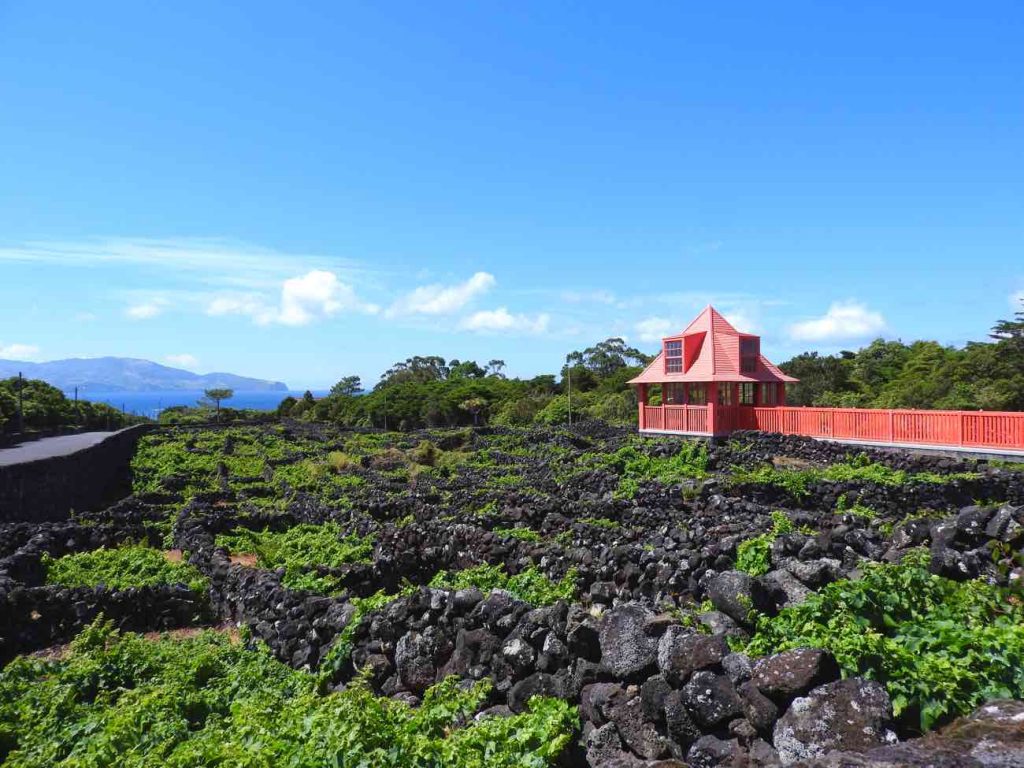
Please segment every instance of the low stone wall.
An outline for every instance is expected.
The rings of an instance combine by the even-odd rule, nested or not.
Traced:
[[[154,426],[138,425],[118,431],[102,442],[71,454],[0,467],[0,521],[52,521],[66,519],[72,510],[82,511],[100,509],[131,492],[130,462],[139,439]]]

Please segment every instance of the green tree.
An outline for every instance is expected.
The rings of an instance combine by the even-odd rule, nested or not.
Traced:
[[[799,383],[792,385],[787,395],[788,402],[793,405],[807,405],[818,404],[827,393],[842,393],[855,391],[850,381],[850,376],[854,352],[843,352],[838,356],[821,356],[816,352],[805,352],[779,365],[784,372],[799,379]]]
[[[330,394],[336,396],[352,396],[357,394],[362,388],[360,376],[350,375],[344,377],[331,387]]]
[[[487,407],[487,401],[480,397],[472,397],[460,403],[459,406],[462,410],[472,415],[474,427],[479,424],[479,415]]]
[[[219,423],[221,405],[222,401],[230,399],[235,395],[233,389],[227,388],[209,388],[204,391],[204,400],[214,403],[216,414],[216,419]]]

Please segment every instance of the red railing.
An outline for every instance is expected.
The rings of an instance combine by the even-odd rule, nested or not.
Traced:
[[[648,406],[644,405],[642,416],[644,425],[641,429],[703,434],[708,432],[707,406],[670,405],[666,406]]]
[[[887,410],[795,407],[714,406],[714,434],[721,435],[744,429],[844,440],[860,440],[868,442],[997,448],[1024,450],[1024,412]],[[707,406],[644,406],[640,410],[640,430],[711,434],[709,423],[712,417]]]

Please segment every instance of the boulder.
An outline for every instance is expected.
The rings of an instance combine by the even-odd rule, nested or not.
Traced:
[[[669,736],[676,745],[685,750],[697,739],[701,736],[701,731],[687,710],[684,700],[682,691],[675,690],[667,694],[663,704],[665,724]]]
[[[550,674],[537,672],[514,684],[508,694],[508,705],[512,712],[519,713],[525,711],[528,701],[535,696],[560,697],[564,696],[564,687],[560,679]]]
[[[693,674],[689,681],[682,689],[683,701],[696,722],[704,728],[712,728],[732,718],[742,714],[742,706],[736,690],[731,680],[726,675],[719,675],[706,671],[701,671]]]
[[[589,731],[585,736],[586,758],[588,764],[597,768],[609,768],[613,765],[642,766],[643,763],[624,750],[622,742],[614,724],[609,723]]]
[[[745,754],[736,739],[722,740],[713,735],[703,735],[690,748],[686,756],[687,764],[690,768],[742,768],[746,763]]]
[[[395,650],[395,662],[398,674],[403,685],[410,691],[417,693],[422,693],[435,682],[436,672],[428,642],[417,632],[411,631],[400,637]]]
[[[775,725],[773,742],[782,763],[786,765],[802,760],[821,757],[831,750],[862,751],[896,741],[896,735],[890,728],[892,713],[891,703],[885,689],[880,683],[859,678],[850,678],[815,688],[805,697],[796,699]]]
[[[645,679],[655,665],[657,657],[658,640],[649,636],[645,631],[645,625],[651,613],[639,605],[629,604],[615,609],[608,613],[602,622],[599,637],[602,664],[615,678],[627,681]]]
[[[769,696],[781,699],[789,698],[802,694],[819,685],[838,679],[840,672],[838,665],[831,654],[824,650],[812,648],[798,648],[757,660],[753,668],[752,680],[759,690]]]
[[[640,757],[650,760],[666,756],[668,752],[668,744],[652,723],[645,720],[641,696],[633,696],[615,697],[605,709],[610,720],[615,724],[622,742],[634,753]]]
[[[694,671],[713,667],[720,664],[723,658],[730,652],[724,635],[707,635],[695,632],[677,624],[669,627],[661,638],[658,646],[657,655],[658,668],[673,685],[682,685]]]
[[[747,574],[739,571],[725,571],[710,579],[707,586],[707,595],[716,608],[743,626],[752,626],[752,614],[756,611],[767,611],[772,605],[765,589],[753,578]]]

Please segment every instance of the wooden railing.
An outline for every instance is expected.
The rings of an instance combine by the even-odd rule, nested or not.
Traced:
[[[738,430],[754,430],[844,440],[861,440],[867,442],[996,448],[1024,450],[1024,412],[888,410],[796,407],[713,406],[713,417],[708,406],[644,406],[640,410],[640,430],[711,434],[712,419],[714,435],[723,435]]]

